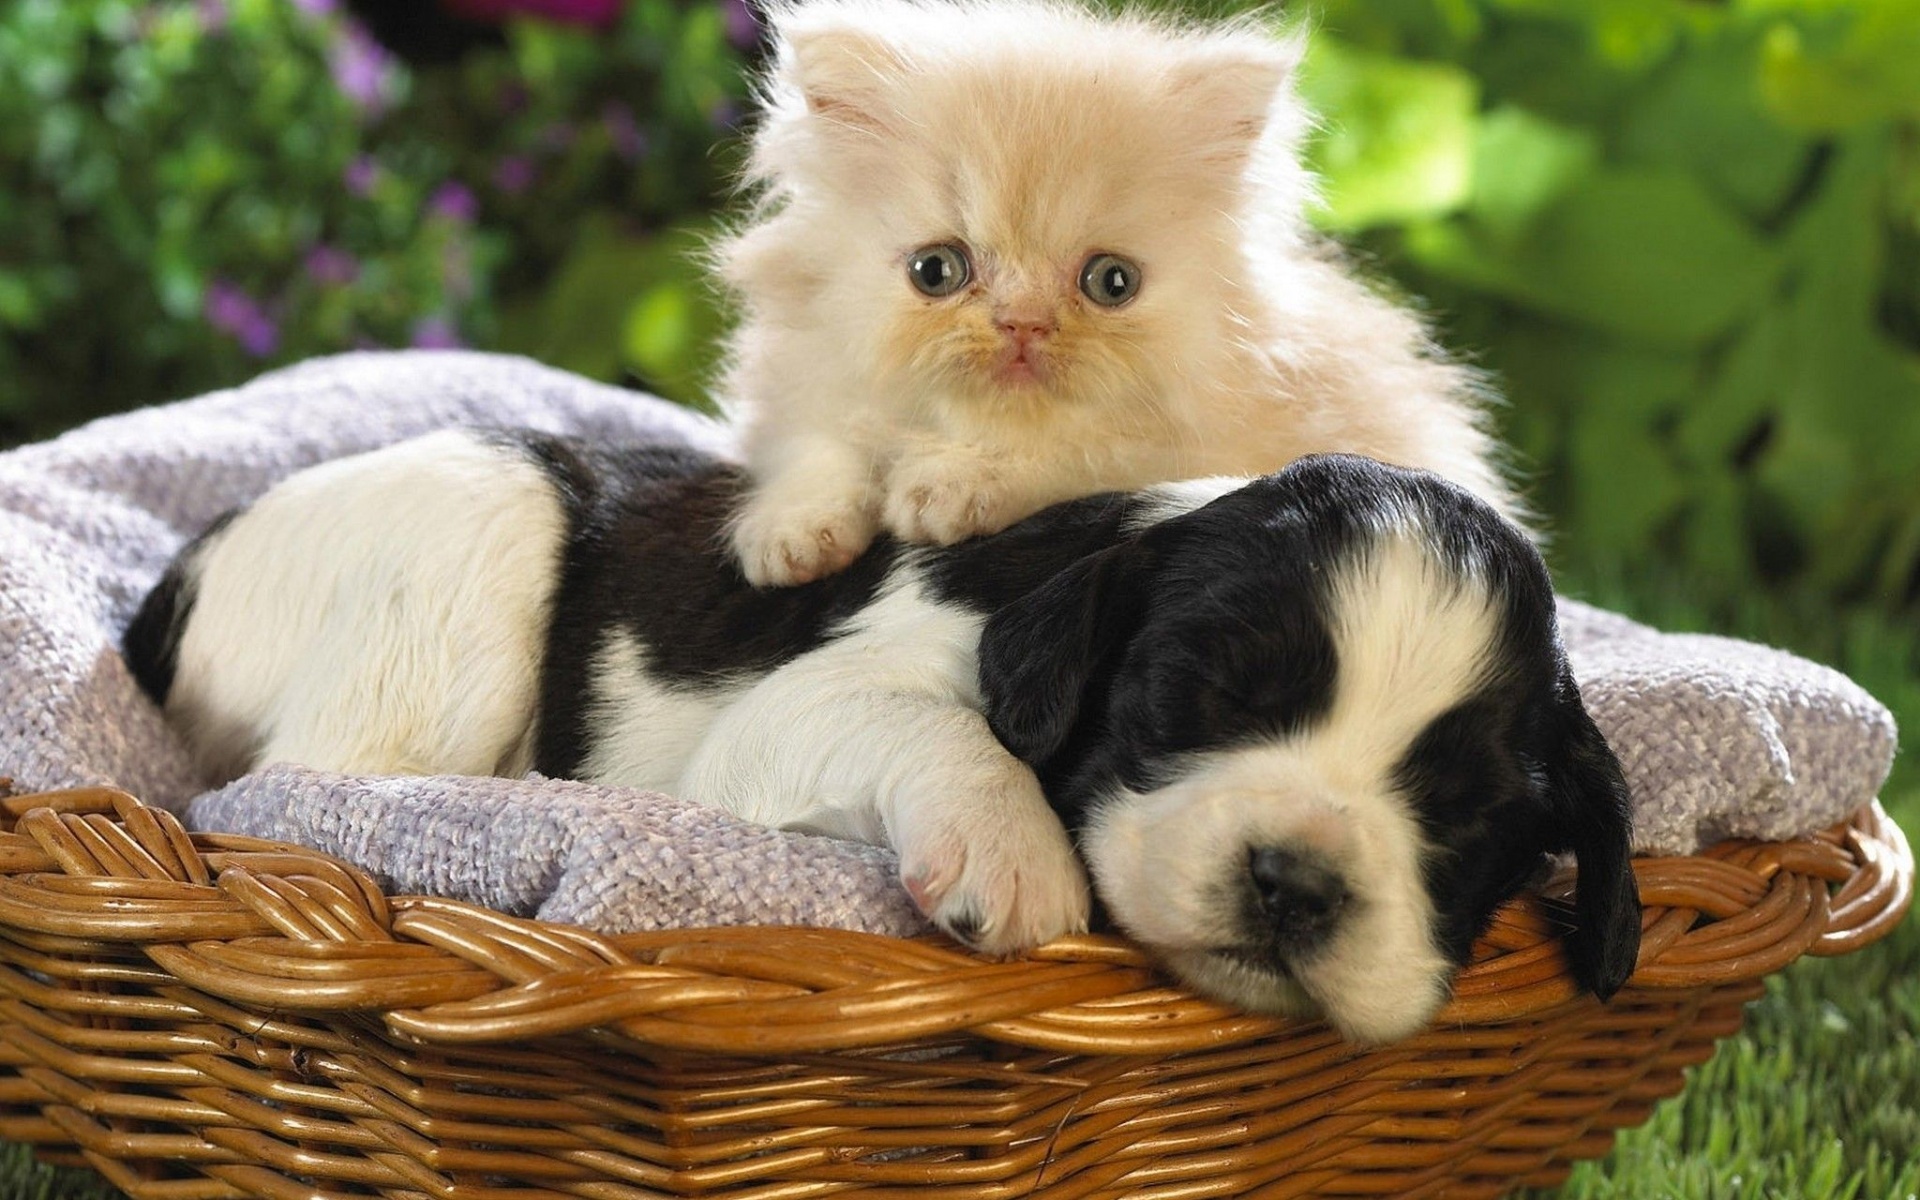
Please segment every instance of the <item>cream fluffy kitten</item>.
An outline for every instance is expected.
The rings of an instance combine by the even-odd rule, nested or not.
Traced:
[[[1310,118],[1290,86],[1302,44],[1245,23],[1186,25],[1140,15],[1109,16],[1046,0],[808,0],[773,12],[775,54],[747,175],[759,198],[751,220],[719,249],[719,267],[742,307],[723,388],[757,487],[732,528],[743,570],[755,584],[793,584],[836,571],[858,555],[881,527],[911,541],[947,543],[1002,528],[1046,505],[1090,492],[1206,475],[1267,473],[1311,451],[1349,451],[1436,471],[1514,511],[1479,420],[1473,375],[1435,352],[1418,318],[1361,284],[1304,222],[1314,186],[1298,155]]]

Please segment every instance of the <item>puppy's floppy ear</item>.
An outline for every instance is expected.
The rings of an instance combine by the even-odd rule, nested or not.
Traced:
[[[989,725],[1002,744],[1020,759],[1037,766],[1059,751],[1079,718],[1085,688],[1103,661],[1122,644],[1139,619],[1150,569],[1150,554],[1137,539],[1084,557],[1039,587],[991,616],[980,641],[979,676]]]
[[[1629,794],[1618,761],[1584,707],[1577,685],[1563,660],[1556,688],[1555,710],[1552,717],[1553,743],[1546,760],[1549,804],[1568,837],[1563,849],[1571,849],[1578,862],[1575,905],[1578,926],[1568,939],[1569,957],[1576,981],[1603,1000],[1611,997],[1626,981],[1636,966],[1641,927],[1641,905],[1631,862]]]

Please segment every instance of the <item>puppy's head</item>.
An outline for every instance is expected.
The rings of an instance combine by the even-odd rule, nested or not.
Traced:
[[[1102,901],[1117,924],[1198,989],[1258,1011],[1319,1011],[1354,1040],[1389,1041],[1421,1029],[1447,998],[1450,978],[1497,906],[1536,875],[1548,855],[1572,851],[1580,868],[1569,954],[1578,982],[1604,999],[1632,973],[1639,937],[1639,904],[1630,866],[1627,792],[1616,760],[1584,710],[1559,640],[1550,580],[1528,539],[1480,501],[1435,477],[1348,456],[1319,456],[1248,484],[1084,560],[992,618],[982,643],[981,676],[990,722],[1007,747],[1034,765],[1080,841]]]

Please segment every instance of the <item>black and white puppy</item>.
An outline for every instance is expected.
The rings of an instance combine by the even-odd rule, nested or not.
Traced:
[[[756,591],[739,575],[722,534],[744,488],[738,468],[676,447],[599,448],[532,434],[445,432],[301,472],[190,544],[145,603],[125,639],[132,668],[218,774],[281,761],[352,773],[542,773],[666,791],[765,823],[893,845],[912,896],[938,925],[987,952],[1010,954],[1088,925],[1088,876],[1113,921],[1198,989],[1259,1011],[1319,1011],[1355,1040],[1394,1040],[1427,1023],[1492,910],[1533,876],[1546,855],[1572,851],[1580,864],[1570,958],[1579,982],[1604,998],[1631,973],[1640,933],[1624,781],[1567,671],[1546,570],[1527,539],[1482,502],[1435,477],[1345,456],[1311,457],[1263,479],[1189,483],[1064,502],[998,534],[947,548],[907,548],[883,540],[845,573],[794,589]]]

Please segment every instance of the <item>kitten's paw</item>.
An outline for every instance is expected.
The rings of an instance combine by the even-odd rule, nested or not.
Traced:
[[[797,504],[758,494],[749,501],[731,530],[732,545],[744,575],[756,588],[798,585],[833,574],[850,565],[868,546],[877,531],[872,513],[854,499],[814,504]]]
[[[937,811],[916,813],[899,846],[902,882],[922,912],[946,933],[983,954],[1007,957],[1088,927],[1091,894],[1086,874],[1066,832],[1028,773],[1023,787],[1032,789],[1009,807],[981,797],[932,801],[926,806]]]
[[[950,454],[901,460],[890,472],[881,517],[886,528],[906,541],[949,545],[973,536],[997,532],[1032,512],[1032,506],[1023,507],[997,471],[977,456]]]

